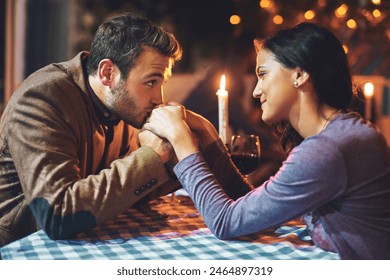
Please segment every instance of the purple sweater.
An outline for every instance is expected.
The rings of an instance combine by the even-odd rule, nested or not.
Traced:
[[[390,259],[390,164],[389,151],[384,138],[376,129],[369,125],[356,114],[342,114],[332,120],[324,131],[306,139],[292,151],[276,174],[260,186],[254,189],[241,177],[233,166],[227,151],[219,140],[210,146],[203,156],[198,152],[187,157],[177,164],[174,170],[184,188],[192,199],[207,225],[218,238],[225,239],[254,233],[279,224],[300,216],[304,216],[314,243],[323,249],[338,252],[343,259]]]

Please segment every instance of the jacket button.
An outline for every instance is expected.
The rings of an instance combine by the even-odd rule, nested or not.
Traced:
[[[141,194],[141,190],[139,189],[138,188],[135,192],[135,195],[140,195]]]

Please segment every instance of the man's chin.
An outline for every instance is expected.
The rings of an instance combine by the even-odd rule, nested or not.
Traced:
[[[141,124],[129,124],[132,126],[137,129],[142,129],[144,124],[146,123],[144,122]]]
[[[124,120],[125,123],[137,129],[141,129],[146,122],[146,117],[145,120],[141,122],[128,121]]]

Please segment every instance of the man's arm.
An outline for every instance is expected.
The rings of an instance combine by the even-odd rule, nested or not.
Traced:
[[[127,156],[113,161],[109,167],[102,170],[96,174],[90,174],[92,158],[97,157],[96,152],[97,147],[92,136],[95,132],[94,121],[85,111],[85,102],[80,96],[79,92],[72,95],[67,91],[75,91],[72,84],[62,87],[51,84],[55,89],[56,98],[46,93],[48,89],[29,91],[16,101],[7,121],[7,127],[4,132],[7,137],[9,147],[26,201],[40,226],[53,239],[67,238],[111,219],[151,192],[167,183],[170,179],[165,167],[160,158],[151,148],[141,147]]]

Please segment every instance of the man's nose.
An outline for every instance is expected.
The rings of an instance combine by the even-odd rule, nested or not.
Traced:
[[[162,86],[161,88],[155,91],[152,98],[151,102],[156,105],[159,105],[163,103],[164,101],[163,90]]]

